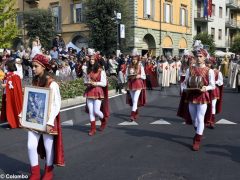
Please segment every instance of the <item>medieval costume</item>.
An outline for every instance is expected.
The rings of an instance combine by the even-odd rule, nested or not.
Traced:
[[[96,132],[96,116],[100,117],[101,122],[100,131],[102,131],[105,129],[109,115],[108,89],[106,74],[104,70],[102,69],[94,56],[91,56],[90,62],[86,72],[84,76],[84,84],[86,85],[86,89],[84,95],[86,98],[87,111],[88,111],[91,124],[91,128],[88,134],[92,137]]]
[[[170,81],[169,83],[170,78],[169,71],[169,66],[167,61],[165,57],[163,56],[162,56],[160,61],[157,66],[158,78],[158,84],[159,84],[161,88],[168,87],[170,86]]]
[[[132,63],[127,67],[126,74],[128,84],[127,103],[128,104],[133,107],[132,108],[130,119],[132,121],[136,121],[137,119],[139,114],[138,107],[143,106],[145,105],[146,99],[146,87],[145,83],[146,77],[144,69],[142,65],[139,61],[140,60],[139,56],[134,56],[132,60]]]
[[[15,62],[12,60],[8,60],[6,63],[6,68],[8,72],[5,75],[2,86],[4,87],[3,91],[2,100],[1,115],[0,120],[5,122],[6,121],[8,122],[11,128],[18,128],[19,126],[19,122],[18,115],[21,114],[23,101],[22,86],[20,77],[16,74],[14,72],[16,69]]]
[[[157,87],[158,86],[157,79],[156,66],[150,61],[152,60],[147,60],[147,64],[146,62],[145,68],[144,71],[145,69],[146,79],[146,85],[149,90],[152,90],[153,87]]]
[[[201,79],[201,82],[202,86],[198,89],[200,90],[190,90],[186,89],[186,92],[182,95],[180,103],[178,112],[178,116],[183,117],[186,121],[187,124],[193,124],[196,132],[193,142],[193,147],[192,147],[194,151],[198,151],[200,147],[200,143],[202,135],[203,135],[204,127],[204,121],[206,124],[207,120],[211,117],[211,108],[212,110],[211,101],[211,95],[209,91],[214,89],[215,87],[215,78],[213,70],[205,66],[205,62],[204,61],[207,56],[207,52],[205,50],[201,49],[202,50],[198,52],[197,57],[198,55],[197,65],[193,66],[190,66],[186,73],[185,83],[187,88],[189,85],[189,81],[192,79],[196,78]]]
[[[171,56],[168,62],[169,64],[169,78],[170,80],[169,79],[170,84],[177,84],[177,71],[176,64],[172,57]]]
[[[35,75],[33,79],[33,86],[41,87],[50,88],[52,94],[51,98],[51,102],[49,118],[47,122],[46,133],[39,132],[34,130],[28,130],[28,154],[31,166],[31,173],[30,180],[40,179],[41,175],[40,174],[40,168],[38,159],[38,155],[46,160],[45,168],[45,172],[42,178],[44,180],[49,180],[53,179],[53,164],[60,166],[65,166],[62,137],[62,132],[60,118],[61,97],[60,93],[59,86],[50,75],[48,71],[50,67],[48,60],[44,55],[38,54],[33,58],[33,71]]]

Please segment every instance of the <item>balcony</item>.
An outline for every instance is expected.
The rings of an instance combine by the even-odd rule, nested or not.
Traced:
[[[227,18],[226,19],[225,23],[226,21],[226,27],[232,29],[236,29],[237,27],[237,19],[233,19]]]
[[[194,20],[198,22],[213,22],[214,18],[213,20],[213,17],[204,17],[204,13],[202,9],[202,11],[197,11],[197,9],[194,13]]]
[[[226,0],[226,7],[227,7],[233,10],[236,9],[240,9],[240,4],[239,0]]]
[[[39,0],[25,0],[25,2],[29,3],[27,4],[35,5],[39,4]]]

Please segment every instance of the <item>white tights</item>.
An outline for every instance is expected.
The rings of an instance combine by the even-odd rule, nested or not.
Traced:
[[[41,134],[35,132],[29,131],[28,132],[28,145],[27,143],[28,149],[28,154],[31,166],[35,166],[39,164],[38,160],[38,156],[37,149],[38,144]],[[52,166],[53,164],[54,151],[53,140],[53,135],[46,134],[42,134],[43,136],[44,145],[46,153],[46,165],[48,166]]]
[[[101,120],[104,116],[100,109],[102,101],[97,99],[87,99],[87,105],[88,107],[90,120],[91,122],[96,120],[96,116],[98,116]]]
[[[200,135],[202,135],[204,130],[204,119],[207,108],[207,104],[195,104],[189,103],[189,109],[192,120],[195,127],[197,128],[196,133]]]
[[[216,114],[216,107],[217,99],[213,99],[215,100],[212,100],[212,114]]]
[[[139,96],[140,96],[141,90],[133,90],[135,91],[130,90],[131,100],[132,98],[132,105],[133,103],[132,107],[132,111],[134,111],[134,113],[137,109]]]

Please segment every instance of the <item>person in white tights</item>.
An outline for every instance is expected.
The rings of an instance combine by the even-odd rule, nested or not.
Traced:
[[[52,93],[50,109],[51,109],[49,116],[47,120],[46,129],[46,134],[39,131],[31,130],[28,131],[28,141],[27,145],[28,149],[28,154],[31,166],[31,174],[30,179],[35,180],[40,179],[41,175],[40,174],[40,169],[38,157],[38,148],[42,146],[38,143],[43,139],[43,143],[46,154],[45,172],[42,178],[44,180],[49,180],[53,179],[53,165],[54,163],[60,166],[64,166],[64,160],[62,143],[61,142],[61,147],[56,144],[54,136],[56,136],[62,141],[61,136],[61,128],[59,128],[60,124],[59,114],[61,105],[61,97],[60,93],[59,86],[52,78],[48,72],[50,66],[47,58],[43,55],[37,54],[33,59],[33,71],[34,75],[33,82],[33,86],[44,87],[49,87]],[[33,96],[32,98],[38,102],[40,102],[39,97]],[[58,158],[56,158],[56,153],[57,151]]]
[[[130,119],[132,121],[136,121],[138,116],[138,105],[142,103],[139,103],[139,97],[145,88],[144,80],[146,79],[144,68],[140,62],[140,57],[138,56],[134,56],[133,55],[131,64],[127,67],[126,74],[126,76],[128,84],[128,89],[130,94],[132,105],[132,109]]]
[[[208,90],[213,90],[215,87],[215,79],[213,70],[205,66],[205,61],[208,55],[207,51],[203,49],[201,49],[197,54],[197,61],[195,66],[192,66],[187,70],[185,79],[185,83],[188,84],[189,78],[200,77],[202,78],[202,82],[203,84],[202,88],[198,91],[191,91],[191,89],[188,93],[187,99],[189,110],[193,124],[196,130],[196,134],[195,134],[193,143],[193,147],[192,147],[194,151],[198,151],[200,147],[200,144],[201,138],[203,134],[204,128],[205,126],[204,121],[208,106],[208,104],[211,104],[211,95]]]
[[[106,126],[106,118],[103,113],[100,109],[101,108],[102,100],[105,98],[109,98],[104,96],[104,92],[103,87],[106,87],[107,83],[107,80],[105,71],[101,68],[99,63],[94,56],[90,56],[90,62],[84,77],[84,82],[87,87],[84,94],[87,100],[86,102],[89,114],[89,116],[91,124],[91,128],[88,134],[92,137],[96,132],[96,117],[99,117],[101,121],[100,131],[103,131]]]

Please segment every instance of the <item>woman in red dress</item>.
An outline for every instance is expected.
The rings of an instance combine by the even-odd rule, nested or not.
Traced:
[[[144,105],[146,101],[146,87],[145,83],[146,77],[145,73],[144,68],[140,62],[140,57],[138,56],[133,56],[132,59],[132,61],[128,67],[127,66],[126,75],[128,84],[128,88],[129,92],[127,95],[127,103],[131,105],[132,107],[132,109],[130,119],[132,121],[136,121],[138,117],[139,112],[138,111],[138,107],[143,106],[145,106]]]
[[[101,121],[101,125],[99,130],[102,131],[105,129],[107,123],[107,119],[109,116],[108,95],[107,80],[105,71],[101,68],[101,66],[97,60],[95,56],[91,56],[89,64],[87,68],[87,72],[85,73],[84,80],[84,84],[86,85],[86,89],[84,95],[86,98],[86,102],[88,110],[90,120],[91,124],[91,128],[89,132],[89,136],[93,136],[96,132],[96,116],[98,116],[99,117]]]

